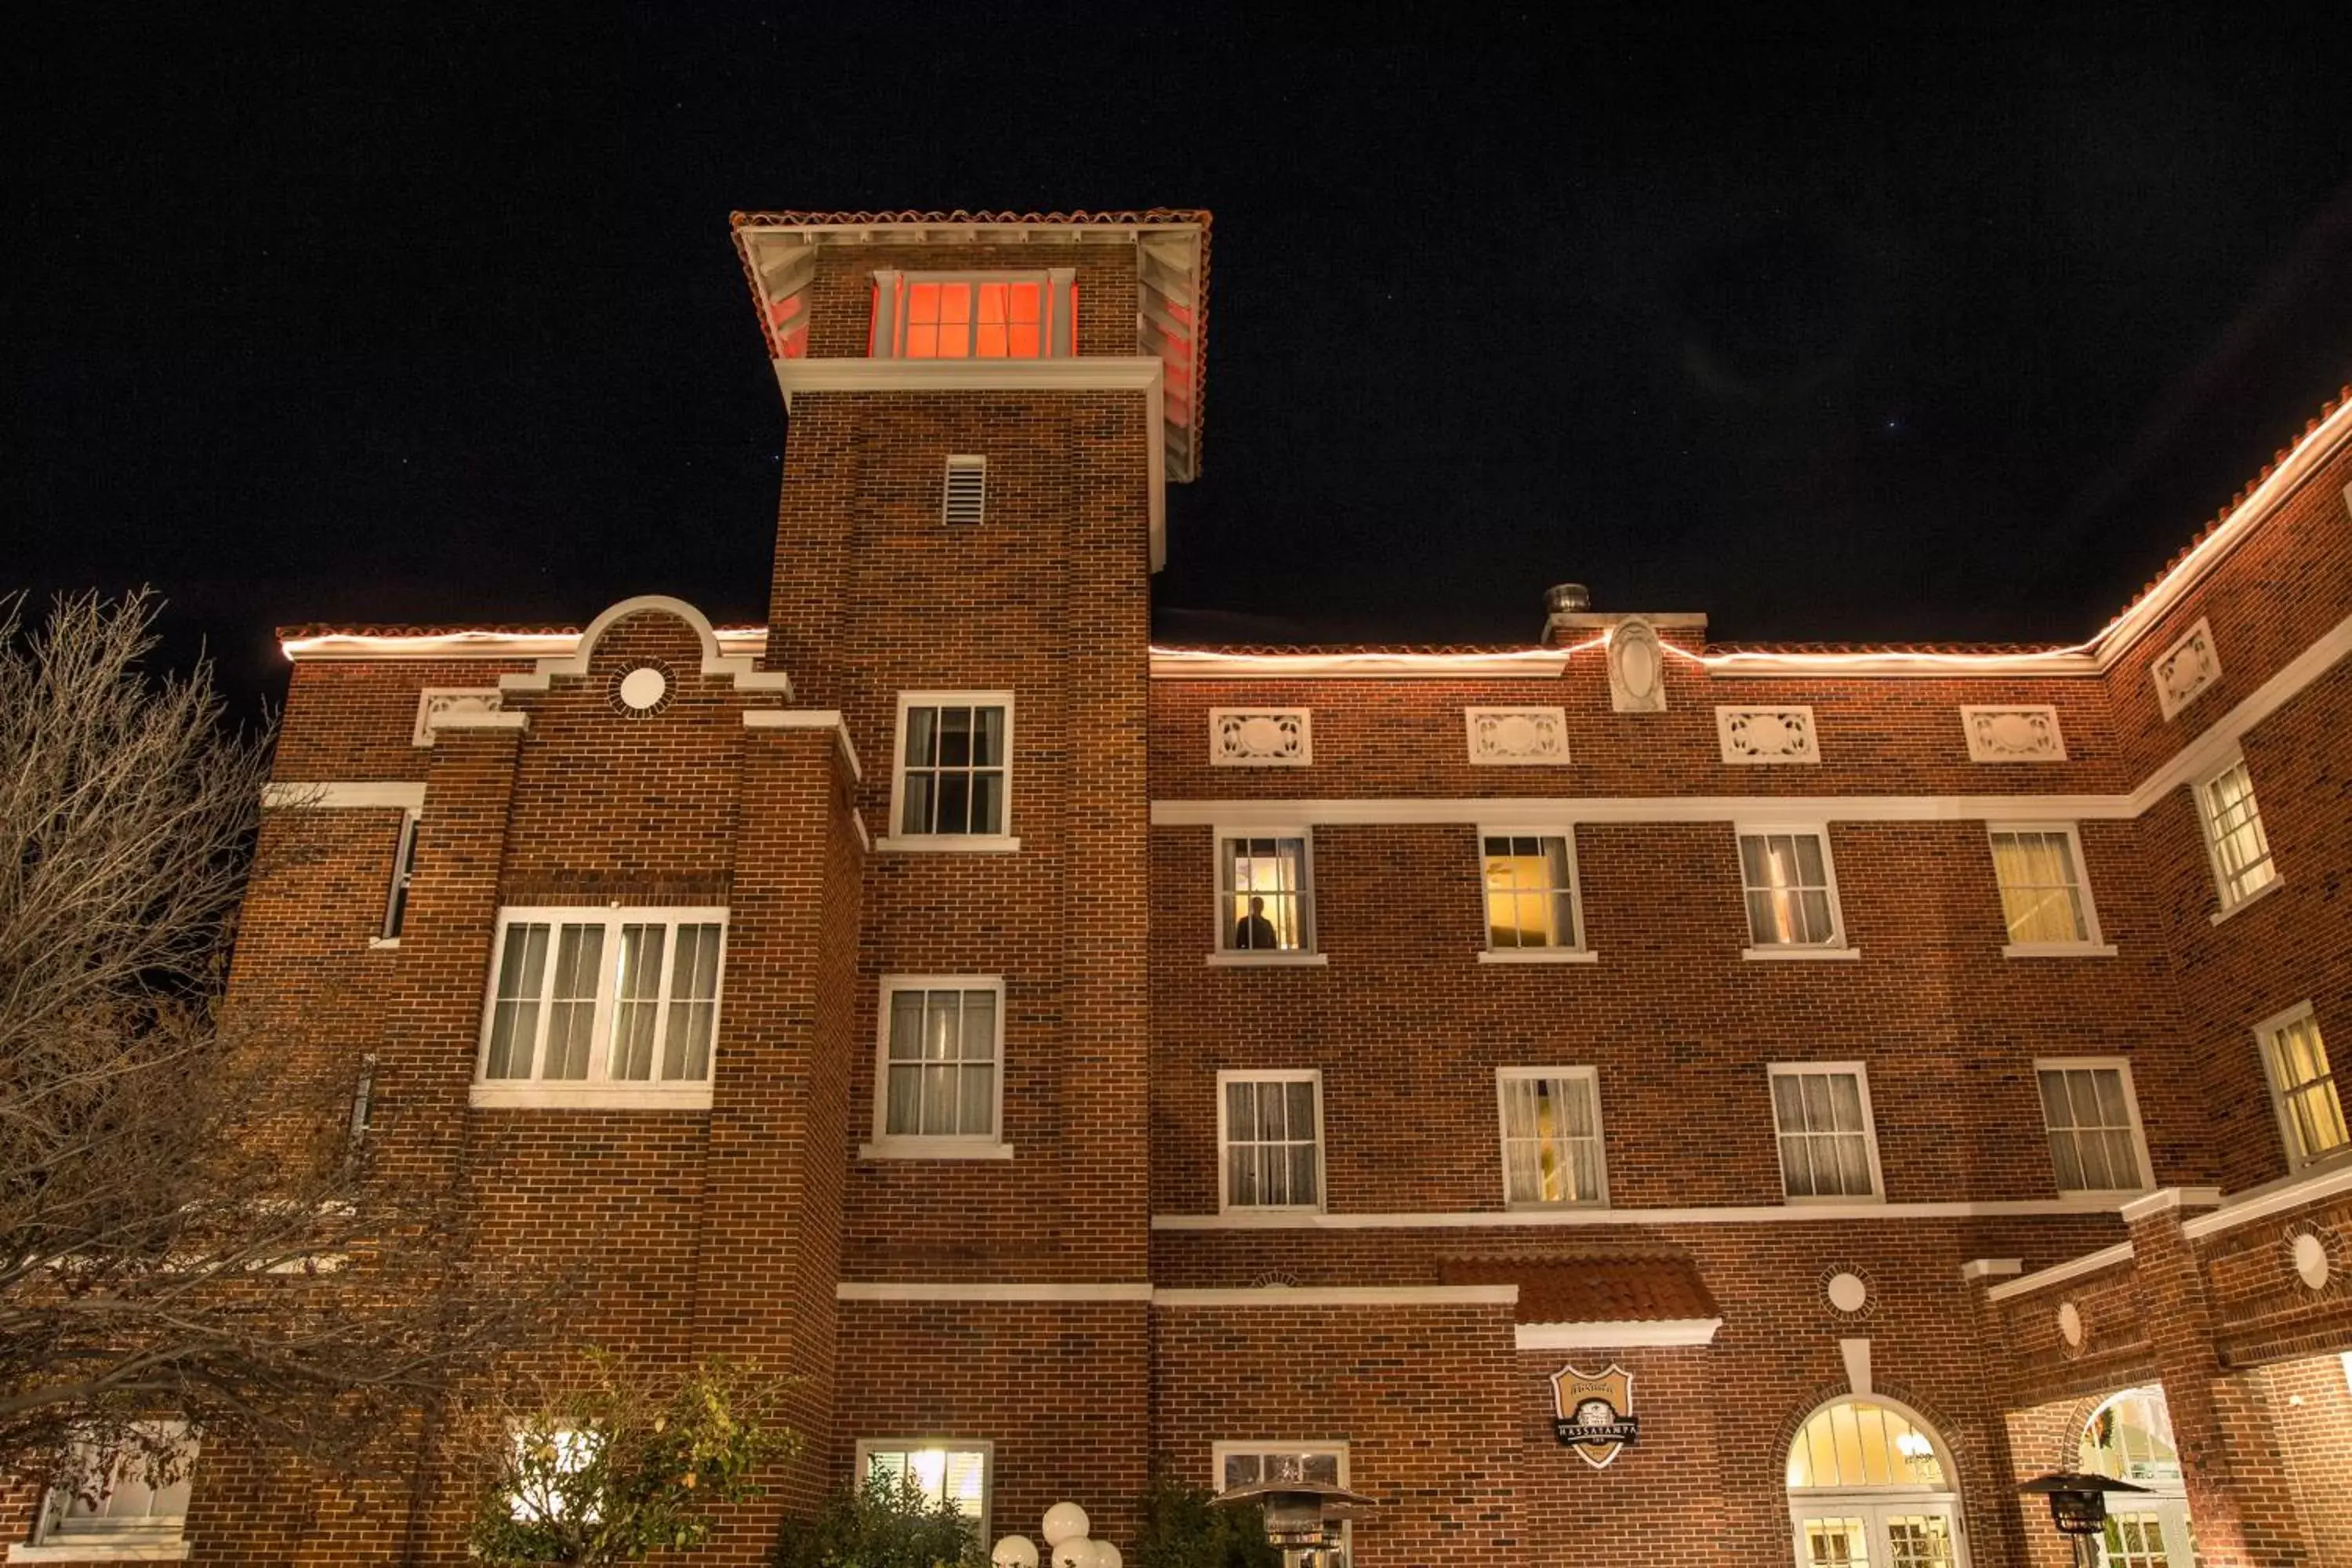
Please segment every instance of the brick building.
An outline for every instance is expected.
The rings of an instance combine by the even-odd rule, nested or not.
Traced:
[[[1201,465],[1207,216],[1099,216],[740,215],[733,234],[791,416],[768,624],[723,629],[674,599],[628,599],[579,627],[298,627],[269,837],[312,849],[251,890],[233,985],[252,1005],[336,1006],[349,1051],[317,1069],[371,1072],[400,1152],[467,1196],[480,1249],[591,1268],[580,1337],[653,1360],[717,1352],[798,1375],[792,1420],[811,1440],[704,1560],[759,1562],[778,1514],[864,1467],[906,1468],[1006,1534],[1068,1495],[1122,1542],[1150,1464],[1217,1487],[1304,1473],[1370,1496],[1344,1548],[1360,1563],[2059,1564],[2066,1551],[2021,1479],[2097,1468],[2149,1489],[2116,1503],[2109,1562],[2207,1565],[2352,1563],[2352,1145],[2326,1051],[2352,1049],[2352,403],[2315,420],[2133,605],[2071,648],[1733,647],[1709,642],[1703,614],[1600,611],[1557,593],[1536,643],[1498,648],[1154,648],[1147,631],[1165,492]],[[322,1565],[462,1563],[466,1500],[438,1478],[340,1490],[219,1444],[179,1492],[14,1517],[13,1559]]]

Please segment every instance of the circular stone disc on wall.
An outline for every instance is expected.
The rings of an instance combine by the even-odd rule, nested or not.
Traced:
[[[2079,1309],[2072,1300],[2061,1303],[2057,1312],[2058,1326],[2062,1339],[2068,1347],[2079,1349],[2083,1345],[2085,1336],[2085,1327]]]
[[[2305,1287],[2315,1291],[2325,1288],[2331,1274],[2330,1262],[2325,1244],[2317,1235],[2305,1232],[2294,1237],[2291,1248],[2292,1263],[2297,1276]]]
[[[1860,1310],[1868,1301],[1868,1286],[1859,1276],[1850,1271],[1842,1271],[1832,1276],[1826,1283],[1826,1295],[1830,1305],[1839,1312],[1850,1314]]]
[[[659,705],[667,693],[668,681],[662,670],[650,667],[643,667],[629,671],[622,677],[616,691],[620,700],[626,708],[641,712],[651,710]]]

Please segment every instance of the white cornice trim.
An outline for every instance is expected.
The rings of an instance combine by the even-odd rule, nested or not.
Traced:
[[[1577,823],[1731,822],[1766,817],[1826,821],[1994,820],[2023,815],[2060,821],[2137,816],[2128,796],[2109,795],[2038,796],[1994,795],[1517,797],[1156,800],[1150,816],[1153,826],[1211,826],[1252,831],[1282,824],[1324,826],[1428,826],[1465,824],[1509,830]]]
[[[1418,1213],[1337,1213],[1234,1210],[1221,1214],[1164,1214],[1152,1216],[1151,1228],[1160,1231],[1293,1230],[1590,1226],[1907,1220],[2115,1214],[2117,1203],[2103,1197],[1909,1203],[1846,1203],[1634,1208],[1590,1207]]]
[[[2127,1240],[1986,1289],[1987,1299],[1997,1301],[2029,1294],[2059,1283],[2093,1274],[2134,1258],[2133,1244]]]
[[[334,633],[281,641],[281,650],[291,662],[339,662],[357,660],[510,660],[566,657],[577,652],[580,633],[509,632],[485,628],[415,634],[380,634]],[[721,652],[731,658],[756,658],[764,649],[767,633],[764,627],[716,627],[714,636]]]
[[[1724,1321],[1718,1317],[1706,1319],[1520,1323],[1515,1329],[1516,1348],[1520,1351],[1705,1346],[1712,1343]]]
[[[2023,1274],[2022,1259],[2017,1258],[1987,1258],[1973,1259],[1962,1264],[1960,1273],[1964,1281],[1970,1281],[1997,1277],[2014,1277]]]
[[[1171,1308],[1221,1307],[1274,1308],[1335,1307],[1384,1307],[1516,1305],[1520,1292],[1517,1284],[1469,1285],[1330,1287],[1267,1286],[1230,1289],[1158,1289],[1151,1295],[1153,1306]]]
[[[261,802],[265,809],[294,807],[422,810],[426,784],[408,781],[306,782],[296,781],[264,784]]]
[[[578,678],[586,675],[594,648],[606,630],[625,617],[646,613],[666,614],[681,622],[696,634],[702,649],[699,672],[705,678],[729,678],[740,692],[774,692],[789,701],[793,690],[786,672],[759,670],[751,656],[726,652],[708,617],[691,604],[670,595],[650,595],[629,597],[607,607],[580,634],[568,653],[539,658],[531,673],[505,673],[498,679],[501,691],[547,691],[553,677]]]
[[[1712,679],[1813,679],[1853,677],[1942,679],[1970,678],[2083,678],[2102,674],[2104,668],[2093,656],[2062,649],[2004,655],[1890,651],[1875,654],[1787,654],[1745,650],[1697,656]]]
[[[2338,1163],[2315,1173],[2307,1173],[2242,1193],[2226,1201],[2221,1208],[2183,1222],[2182,1232],[2194,1240],[2240,1226],[2352,1192],[2352,1163]]]
[[[832,731],[854,780],[863,782],[863,768],[851,739],[845,715],[840,710],[787,709],[746,710],[742,716],[745,726],[751,729],[810,729]]]
[[[907,1302],[942,1301],[1014,1303],[1117,1301],[1150,1301],[1154,1288],[1148,1282],[842,1282],[835,1286],[837,1300]]]
[[[1455,654],[1376,651],[1344,653],[1246,654],[1153,646],[1150,650],[1150,674],[1158,679],[1554,679],[1565,670],[1570,655],[1566,649],[1542,648]]]
[[[2126,1224],[2185,1207],[2214,1208],[2223,1202],[2221,1188],[2214,1186],[2161,1188],[2125,1202],[2118,1212]]]

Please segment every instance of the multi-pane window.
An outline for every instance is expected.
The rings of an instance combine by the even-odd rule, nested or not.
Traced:
[[[881,270],[876,273],[871,351],[875,357],[953,360],[1066,357],[1073,352],[1076,291],[1071,270],[1057,268],[1041,272],[961,275]]]
[[[876,1131],[881,1140],[978,1140],[992,1143],[998,1134],[1001,1100],[1000,1031],[1003,989],[999,979],[971,977],[888,976],[884,979],[879,1100]]]
[[[861,1488],[879,1482],[895,1492],[908,1482],[926,1504],[950,1507],[972,1525],[976,1541],[985,1541],[991,1500],[990,1489],[992,1445],[984,1441],[942,1439],[863,1439],[856,1444],[856,1471]]]
[[[1221,948],[1229,952],[1262,953],[1307,952],[1312,949],[1311,892],[1307,840],[1302,837],[1228,837],[1219,839],[1219,938]]]
[[[163,1458],[154,1463],[147,1453],[122,1452],[109,1458],[87,1443],[77,1442],[69,1447],[64,1468],[47,1493],[36,1540],[43,1546],[87,1548],[92,1555],[133,1554],[133,1548],[179,1548],[191,1494],[197,1446],[183,1422],[153,1422],[142,1431],[152,1452]]]
[[[1223,1160],[1223,1207],[1318,1208],[1321,1202],[1321,1133],[1319,1102],[1319,1071],[1313,1069],[1230,1070],[1219,1072],[1219,1131]]]
[[[2140,1147],[2140,1132],[2127,1067],[2120,1063],[2053,1061],[2037,1064],[2038,1081],[2048,1142],[2059,1190],[2063,1193],[2091,1193],[2142,1190],[2147,1184]]]
[[[1743,831],[1738,837],[1751,944],[1757,948],[1833,947],[1841,943],[1836,901],[1824,831],[1818,829]]]
[[[2297,1166],[2344,1154],[2352,1149],[2340,1092],[2319,1026],[2308,1003],[2265,1021],[2257,1028],[2271,1090],[2292,1163]]]
[[[622,1089],[634,1085],[703,1083],[710,1078],[726,914],[722,909],[511,909],[501,911],[482,1049],[480,1077],[485,1083],[532,1082]]]
[[[901,837],[995,838],[1007,833],[1012,709],[1011,693],[903,693],[900,700],[899,746],[894,819]]]
[[[1482,835],[1482,858],[1488,943],[1492,950],[1573,949],[1580,945],[1575,910],[1572,847],[1567,836]]]
[[[1343,1442],[1300,1443],[1247,1442],[1217,1442],[1213,1447],[1212,1487],[1221,1494],[1239,1487],[1288,1483],[1345,1487],[1349,1485],[1348,1446]],[[1311,1552],[1291,1547],[1282,1553],[1283,1568],[1348,1568],[1352,1563],[1352,1524],[1341,1522],[1338,1551]]]
[[[1785,1194],[1791,1198],[1874,1197],[1877,1193],[1876,1160],[1864,1071],[1859,1064],[1808,1064],[1770,1068],[1770,1079]]]
[[[2079,848],[2074,831],[2065,827],[1998,827],[1990,830],[1990,844],[2010,944],[2021,948],[2090,945],[2099,940],[2095,921],[2082,876]]]
[[[1589,1068],[1502,1068],[1498,1073],[1506,1199],[1511,1206],[1605,1203],[1604,1163],[1597,1100],[1596,1071]]]
[[[2272,884],[2278,877],[2249,772],[2242,757],[2238,757],[2197,788],[2200,814],[2213,864],[2223,910],[2231,909]]]
[[[394,859],[381,940],[386,943],[397,942],[402,933],[410,889],[414,875],[420,818],[414,811],[404,813]]]

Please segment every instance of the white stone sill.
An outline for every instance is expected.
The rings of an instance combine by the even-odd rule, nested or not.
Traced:
[[[1741,951],[1744,961],[1780,962],[1796,961],[1858,961],[1862,955],[1858,948],[1837,946],[1791,946],[1747,947]]]
[[[1596,964],[1601,957],[1596,951],[1580,949],[1489,949],[1478,952],[1477,962],[1482,964]]]
[[[1318,952],[1276,952],[1263,953],[1218,952],[1208,954],[1205,963],[1213,967],[1265,968],[1322,966],[1328,964],[1328,956]]]
[[[860,1144],[856,1157],[865,1161],[960,1160],[1010,1161],[1014,1157],[1014,1148],[1008,1143],[968,1139],[905,1137],[881,1139]]]
[[[874,847],[877,852],[898,854],[933,853],[1012,854],[1021,851],[1023,842],[1015,836],[938,835],[934,836],[890,836],[875,839]]]
[[[2004,945],[2000,951],[2006,960],[2049,958],[2112,958],[2119,955],[2119,949],[2114,944],[2070,942],[2066,943],[2020,943]]]
[[[367,948],[372,951],[397,951],[401,945],[401,938],[371,937],[367,941]]]
[[[15,1543],[8,1548],[7,1562],[15,1563],[149,1562],[184,1561],[192,1554],[193,1542],[187,1541],[135,1542],[94,1538],[79,1542],[54,1542],[39,1544]]]
[[[635,1084],[518,1082],[510,1083],[477,1081],[470,1086],[469,1103],[476,1109],[558,1109],[709,1111],[712,1103],[711,1087],[708,1082],[667,1088]]]
[[[2284,878],[2280,875],[2242,899],[2216,911],[2210,916],[2210,924],[2218,926],[2236,914],[2264,899],[2284,886]]]

